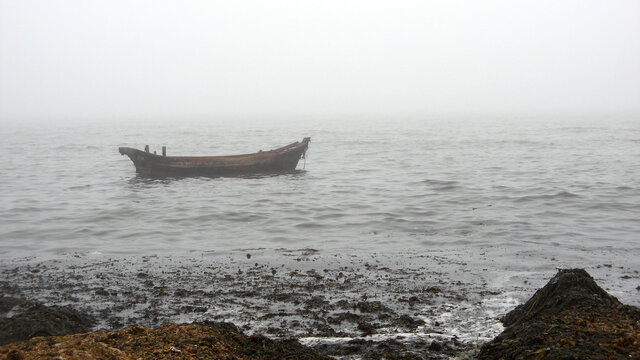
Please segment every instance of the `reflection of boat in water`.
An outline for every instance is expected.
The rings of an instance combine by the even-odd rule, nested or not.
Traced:
[[[277,149],[249,154],[226,156],[166,156],[166,148],[163,146],[163,155],[158,155],[149,152],[149,147],[145,145],[145,151],[127,147],[119,147],[120,155],[127,155],[133,162],[138,173],[155,176],[220,176],[287,172],[295,170],[300,159],[305,155],[311,138],[307,137],[300,141]]]

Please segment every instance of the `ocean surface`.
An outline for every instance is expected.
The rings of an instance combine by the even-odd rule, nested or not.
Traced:
[[[257,121],[92,122],[88,124],[3,125],[0,164],[0,260],[22,257],[50,258],[75,254],[186,256],[248,248],[279,249],[311,248],[332,253],[392,253],[408,250],[427,253],[452,249],[466,257],[471,271],[475,271],[473,253],[481,253],[501,266],[520,272],[543,269],[551,273],[558,267],[612,267],[635,276],[640,268],[640,119],[636,117],[506,118],[459,118]],[[118,153],[118,146],[143,148],[146,143],[159,153],[165,144],[169,155],[223,155],[272,149],[308,136],[312,138],[307,158],[300,161],[297,172],[275,176],[219,178],[151,179],[136,175],[132,162]],[[637,278],[627,285],[621,279],[617,295],[638,305]]]

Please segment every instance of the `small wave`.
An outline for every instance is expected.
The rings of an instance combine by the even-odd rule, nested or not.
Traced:
[[[508,145],[506,146],[515,145],[538,145],[542,143],[541,141],[532,140],[520,139],[506,139],[508,140],[504,140],[496,141],[495,144],[502,145]]]
[[[516,202],[526,202],[538,200],[544,200],[563,199],[576,198],[581,196],[567,191],[562,191],[555,194],[530,195],[520,197],[513,200]]]
[[[459,183],[457,181],[447,180],[445,180],[425,179],[419,183],[424,184],[431,186],[434,190],[451,190],[455,189],[459,187]]]
[[[84,146],[76,144],[62,144],[64,145],[59,145],[54,147],[53,150],[56,151],[66,150],[83,149],[84,147]]]
[[[330,214],[325,214],[319,215],[315,218],[318,220],[328,220],[333,219],[342,218],[346,216],[344,213],[328,213]]]
[[[206,214],[194,217],[192,220],[194,220],[197,222],[204,222],[214,220],[221,220],[233,222],[246,222],[257,221],[265,219],[264,215],[256,213],[250,213],[235,211],[230,211],[214,215]]]
[[[68,187],[67,190],[71,190],[71,191],[87,189],[91,188],[93,186],[90,184],[83,184],[85,185],[80,185]]]
[[[326,226],[322,224],[317,222],[303,222],[305,223],[301,223],[294,225],[294,227],[299,228],[321,228]]]
[[[40,206],[18,206],[16,207],[9,208],[5,211],[9,216],[13,215],[17,215],[33,213],[38,212],[50,211],[52,209]],[[53,210],[60,210],[62,209],[56,208]]]

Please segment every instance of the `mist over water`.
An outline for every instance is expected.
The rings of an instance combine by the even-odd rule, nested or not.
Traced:
[[[204,119],[223,116],[283,117],[304,114],[318,116],[352,114],[492,114],[508,112],[520,114],[556,114],[560,113],[599,114],[639,113],[640,83],[639,2],[631,0],[608,2],[535,1],[517,2],[500,0],[450,1],[327,1],[312,3],[288,0],[223,2],[219,0],[184,3],[169,1],[89,3],[26,1],[0,3],[0,125],[17,119],[35,124],[50,121],[61,123],[69,119],[81,122],[93,117],[108,120],[125,118],[178,119],[189,116]]]
[[[560,268],[585,268],[606,291],[626,304],[640,306],[640,66],[640,1],[551,1],[341,1],[303,2],[290,0],[86,2],[0,1],[0,284],[5,294],[52,305],[84,309],[100,319],[95,330],[199,321],[229,321],[250,332],[297,339],[308,345],[377,341],[380,346],[402,343],[408,353],[418,349],[471,349],[502,332],[499,317],[525,301]],[[310,136],[310,148],[294,172],[269,176],[153,178],[138,175],[129,157],[119,155],[118,146],[167,151],[168,156],[234,155],[278,148]],[[369,312],[359,304],[374,305],[385,311]]]
[[[4,129],[2,147],[1,172],[0,236],[3,240],[0,256],[49,255],[80,252],[114,254],[185,253],[255,247],[375,250],[389,251],[407,248],[430,250],[450,246],[489,246],[505,248],[510,252],[531,251],[538,256],[605,258],[609,252],[638,252],[637,235],[640,231],[640,123],[633,119],[599,119],[566,121],[550,118],[525,123],[496,119],[477,122],[440,119],[419,122],[400,119],[354,123],[336,122],[264,124],[252,127],[241,123],[189,123],[121,126],[56,126]],[[301,160],[297,172],[275,176],[231,178],[150,179],[136,175],[132,162],[117,153],[118,146],[168,148],[168,155],[218,155],[268,150],[306,137],[312,138],[307,160]]]

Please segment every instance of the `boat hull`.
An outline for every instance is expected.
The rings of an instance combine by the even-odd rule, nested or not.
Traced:
[[[305,154],[311,138],[304,138],[302,142],[296,142],[278,149],[250,154],[226,156],[179,157],[162,156],[132,148],[120,147],[119,151],[121,155],[127,155],[133,162],[137,172],[144,175],[166,177],[180,177],[203,176],[213,177],[281,173],[294,171],[299,161]]]

